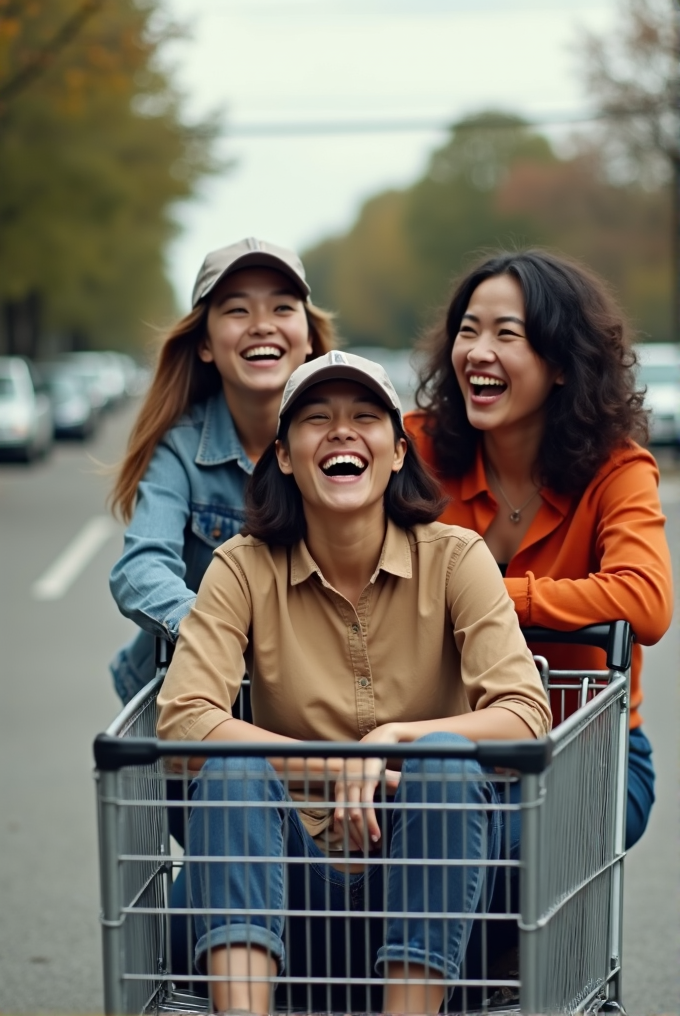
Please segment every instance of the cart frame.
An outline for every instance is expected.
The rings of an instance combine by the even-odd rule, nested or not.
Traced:
[[[521,784],[521,857],[519,861],[519,1008],[524,1014],[572,1013],[621,1008],[623,869],[627,790],[628,692],[632,635],[628,623],[618,621],[570,633],[525,629],[527,641],[597,645],[607,652],[607,671],[548,671],[547,662],[537,657],[538,668],[552,690],[579,686],[582,704],[546,737],[535,741],[481,742],[453,750],[414,743],[389,747],[392,758],[454,757],[474,759],[484,766],[512,770]],[[105,1013],[112,1014],[194,1010],[204,1007],[206,1002],[178,986],[181,979],[168,968],[170,910],[169,903],[173,867],[182,862],[172,855],[166,815],[164,759],[196,756],[196,744],[160,741],[155,736],[155,700],[168,660],[161,659],[158,675],[126,707],[94,745],[98,804]],[[386,749],[357,744],[309,743],[277,747],[277,756],[318,758],[384,757]],[[201,742],[202,757],[267,757],[272,745]],[[208,975],[190,977],[192,981],[209,980]],[[496,983],[486,978],[484,987],[493,988]]]

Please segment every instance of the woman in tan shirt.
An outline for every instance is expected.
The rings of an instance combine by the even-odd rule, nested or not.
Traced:
[[[548,703],[495,562],[477,533],[433,522],[444,506],[405,432],[398,398],[382,366],[336,350],[295,370],[283,394],[278,437],[257,464],[247,499],[245,532],[216,550],[190,614],[181,623],[177,650],[159,697],[158,733],[162,738],[275,744],[309,740],[358,741],[386,746],[428,738],[446,746],[482,739],[523,739],[543,736],[551,727]],[[283,920],[257,913],[284,907],[284,856],[325,857],[347,838],[357,851],[388,847],[387,912],[475,913],[485,892],[486,861],[499,857],[500,825],[493,782],[472,760],[405,760],[388,829],[370,806],[382,775],[381,760],[306,760],[307,779],[335,772],[335,812],[307,807],[278,810],[270,804],[284,800],[283,759],[207,759],[191,789],[193,801],[267,801],[271,807],[231,809],[228,823],[219,808],[195,808],[190,817],[190,855],[234,857],[242,854],[245,836],[251,855],[281,858],[270,864],[191,865],[192,906],[204,911],[233,909],[245,915],[197,917],[196,966],[223,977],[271,977],[284,967]],[[388,984],[382,1004],[387,1012],[437,1012],[444,995],[435,978],[458,978],[471,926],[470,920],[388,920],[374,966],[389,979],[427,980],[427,985]],[[348,877],[354,900],[360,890],[373,900],[384,867],[348,876],[331,867],[310,865],[311,909],[344,908]],[[268,1011],[268,983],[227,980],[213,984],[214,1007]],[[241,682],[245,659],[252,683],[253,724],[233,718],[231,709]],[[459,868],[398,866],[400,857],[469,859]],[[291,865],[287,906],[308,907],[304,896],[295,901],[297,865]],[[452,805],[422,812],[400,809],[400,803],[421,803]],[[432,770],[440,777],[428,782],[421,777]]]

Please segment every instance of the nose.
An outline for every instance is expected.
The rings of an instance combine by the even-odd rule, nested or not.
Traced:
[[[250,334],[255,335],[270,335],[277,331],[276,325],[271,319],[267,312],[261,311],[255,315],[253,320],[249,329]]]
[[[356,432],[353,427],[350,419],[343,416],[332,420],[327,436],[327,440],[335,442],[351,442],[356,440]]]
[[[483,332],[471,346],[468,352],[467,357],[468,362],[472,364],[493,362],[496,358],[496,354],[495,345],[491,336]]]

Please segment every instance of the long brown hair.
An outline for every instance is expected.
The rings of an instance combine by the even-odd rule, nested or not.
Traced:
[[[213,362],[205,363],[198,357],[198,347],[206,336],[207,320],[210,301],[206,298],[174,326],[162,342],[153,378],[130,436],[125,457],[120,467],[109,501],[112,511],[128,524],[133,514],[137,488],[162,437],[192,405],[205,400],[221,389],[222,380]],[[322,355],[337,345],[333,315],[309,303],[304,303],[312,348],[311,359]]]
[[[603,280],[579,262],[541,249],[497,251],[476,265],[459,280],[447,307],[421,341],[420,348],[426,355],[420,373],[415,403],[429,415],[425,431],[432,437],[439,476],[462,476],[472,467],[481,433],[469,424],[463,396],[450,360],[463,315],[476,288],[487,279],[506,274],[518,280],[524,296],[527,339],[533,348],[547,363],[563,372],[564,384],[555,385],[546,402],[546,426],[535,466],[536,481],[559,493],[580,494],[614,450],[632,438],[644,442],[648,432],[647,413],[643,405],[644,391],[638,390],[635,369],[637,360],[626,320]]]

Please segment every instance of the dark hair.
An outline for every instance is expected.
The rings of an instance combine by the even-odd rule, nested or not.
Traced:
[[[535,480],[559,493],[580,494],[615,448],[633,437],[644,442],[648,435],[647,411],[643,408],[644,392],[637,391],[634,367],[637,362],[627,323],[603,280],[582,265],[566,257],[538,249],[498,251],[472,268],[456,285],[448,307],[418,345],[426,354],[415,401],[429,416],[425,430],[432,437],[439,475],[461,476],[472,467],[480,434],[468,421],[463,397],[451,361],[452,346],[475,288],[491,277],[507,274],[518,280],[524,296],[527,339],[535,351],[549,364],[561,370],[565,384],[554,385],[546,403],[546,426],[535,466]]]
[[[245,523],[241,534],[251,535],[271,545],[292,546],[306,536],[306,524],[301,493],[293,476],[281,473],[276,454],[276,442],[272,442],[259,459],[246,489],[245,500]],[[407,529],[417,524],[434,522],[441,514],[449,500],[443,496],[437,481],[424,464],[410,437],[405,433],[396,415],[390,412],[396,441],[403,438],[406,442],[407,451],[401,471],[391,474],[384,495],[385,514],[399,527]],[[292,414],[290,409],[282,419],[278,440],[286,441]]]

